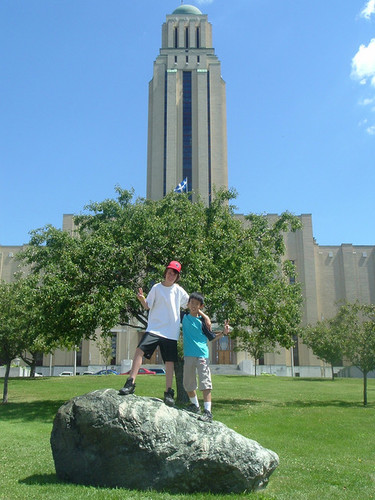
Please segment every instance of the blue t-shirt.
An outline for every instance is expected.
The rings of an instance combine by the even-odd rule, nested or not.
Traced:
[[[203,334],[202,327],[202,322],[201,317],[194,317],[189,314],[185,314],[182,320],[183,338],[184,357],[200,357],[209,358],[208,341],[207,337]]]

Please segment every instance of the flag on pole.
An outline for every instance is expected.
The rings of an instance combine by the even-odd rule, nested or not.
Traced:
[[[174,192],[178,193],[187,192],[187,178],[185,178],[182,182],[178,184],[174,190]]]

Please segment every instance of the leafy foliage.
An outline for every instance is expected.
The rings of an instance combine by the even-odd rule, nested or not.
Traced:
[[[341,305],[335,317],[305,328],[302,334],[303,341],[308,345],[319,358],[332,364],[337,363],[344,357],[363,372],[364,380],[363,401],[365,406],[367,403],[367,373],[375,369],[375,304],[363,304],[357,303],[348,303]]]
[[[348,303],[341,306],[336,319],[344,335],[344,355],[351,363],[362,371],[364,379],[363,394],[363,404],[367,405],[367,373],[375,369],[375,304],[361,304],[357,302],[352,304]]]
[[[98,349],[101,355],[105,362],[105,367],[106,369],[109,367],[107,366],[111,364],[112,354],[112,340],[110,336],[103,336],[102,335],[97,343]]]
[[[41,326],[45,319],[41,312],[41,289],[35,276],[28,276],[25,278],[18,275],[16,280],[10,283],[0,282],[0,361],[6,365],[6,370],[3,395],[3,403],[8,402],[8,381],[11,363],[14,358],[21,357],[28,360],[32,366],[32,360],[26,357],[26,350],[32,353],[41,352],[45,352],[52,347],[53,341],[48,346],[48,339],[41,334]]]
[[[192,204],[188,195],[171,193],[159,201],[134,199],[134,193],[117,187],[117,200],[110,199],[88,205],[85,214],[75,217],[76,231],[73,235],[50,226],[33,232],[30,244],[22,257],[43,284],[44,294],[43,312],[49,320],[44,332],[53,331],[58,341],[78,345],[82,338],[95,338],[98,327],[105,333],[118,323],[126,324],[145,325],[148,320],[136,297],[136,290],[141,286],[147,293],[155,282],[160,281],[167,261],[178,260],[183,264],[181,284],[188,292],[199,291],[205,295],[205,303],[209,316],[215,314],[218,323],[229,318],[234,328],[233,335],[240,339],[250,330],[264,337],[271,346],[279,345],[289,347],[300,321],[301,292],[299,285],[291,285],[290,280],[295,271],[289,262],[281,263],[284,251],[283,232],[300,229],[300,220],[288,213],[284,213],[272,223],[262,215],[248,215],[244,221],[235,216],[230,202],[236,195],[231,191],[220,191],[208,208],[200,200]]]
[[[331,365],[332,373],[332,379],[334,379],[333,365],[342,365],[343,352],[344,344],[341,330],[339,326],[336,318],[332,319],[319,322],[314,325],[309,325],[302,330],[300,335],[304,343],[311,348],[313,352],[317,357]]]

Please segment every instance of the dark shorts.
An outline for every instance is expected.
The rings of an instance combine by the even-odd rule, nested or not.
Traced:
[[[150,359],[156,348],[159,346],[163,362],[169,361],[178,362],[177,341],[175,340],[167,339],[151,333],[146,332],[137,346],[144,352],[144,358]]]

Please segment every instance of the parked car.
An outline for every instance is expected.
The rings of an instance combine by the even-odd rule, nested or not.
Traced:
[[[152,368],[152,372],[153,370],[156,374],[157,375],[165,375],[166,373],[164,368]]]
[[[156,372],[154,371],[149,370],[145,368],[141,367],[138,371],[138,375],[143,375],[141,374],[148,375],[156,375]],[[125,373],[121,373],[121,375],[126,375],[130,374],[130,369],[129,371]]]
[[[95,373],[93,374],[95,375],[118,375],[118,372],[114,370],[110,369],[104,369],[99,371]]]
[[[73,372],[69,371],[64,371],[60,373],[59,376],[73,376]]]
[[[81,374],[84,375],[94,375],[94,372],[90,371],[85,371]]]

